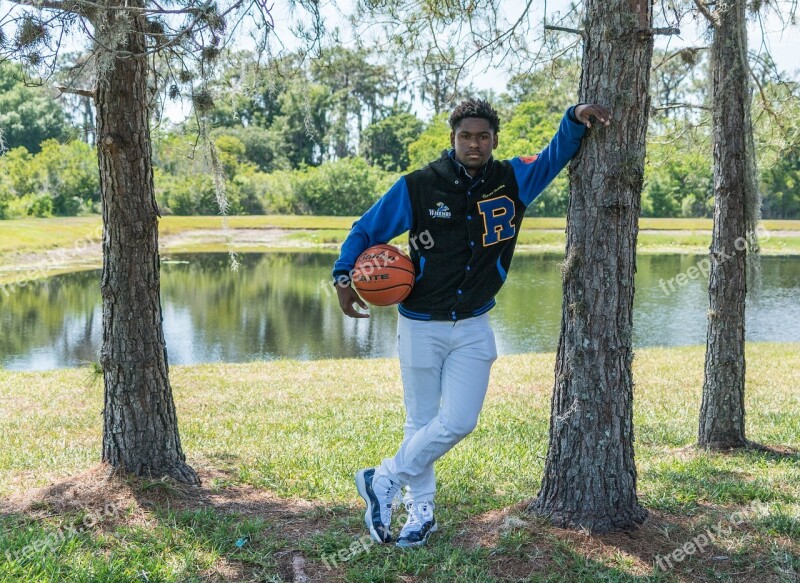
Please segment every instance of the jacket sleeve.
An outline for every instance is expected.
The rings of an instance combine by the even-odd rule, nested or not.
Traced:
[[[412,213],[409,193],[405,178],[401,177],[364,215],[353,224],[351,231],[342,245],[340,256],[334,264],[333,273],[333,279],[349,281],[349,274],[353,267],[358,256],[366,249],[374,245],[387,242],[411,228],[412,220]]]
[[[519,197],[526,206],[530,205],[533,201],[567,164],[579,149],[586,127],[576,119],[574,112],[575,106],[568,109],[561,122],[558,131],[547,146],[538,155],[516,157],[510,160],[519,188]]]

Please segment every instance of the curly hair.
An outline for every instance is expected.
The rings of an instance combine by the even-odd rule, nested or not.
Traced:
[[[465,118],[482,118],[488,120],[495,133],[499,132],[500,126],[500,120],[497,112],[487,101],[479,99],[469,98],[459,103],[453,111],[449,119],[449,124],[452,130],[455,130],[458,124]]]

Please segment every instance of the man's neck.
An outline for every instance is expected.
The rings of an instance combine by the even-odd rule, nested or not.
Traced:
[[[475,168],[471,169],[462,163],[456,156],[454,151],[452,151],[451,158],[453,161],[457,163],[459,167],[463,169],[466,174],[473,180],[479,177],[485,169],[488,163],[488,162],[479,168]]]

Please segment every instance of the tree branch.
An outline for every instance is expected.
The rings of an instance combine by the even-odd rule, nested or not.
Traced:
[[[712,109],[706,106],[688,103],[673,103],[651,108],[654,112],[685,108],[688,109],[697,109],[710,111]]]
[[[583,36],[585,35],[585,31],[582,29],[577,29],[557,26],[551,25],[544,25],[544,30],[550,30],[555,31],[566,32],[576,34]]]
[[[709,22],[712,27],[716,28],[719,24],[717,17],[711,12],[706,4],[701,0],[693,0],[698,9],[706,18]]]
[[[643,34],[655,36],[656,35],[676,35],[680,34],[680,29],[676,27],[667,27],[665,28],[654,28],[642,29],[639,31]]]
[[[659,63],[653,66],[654,70],[659,68],[666,63],[672,59],[685,53],[696,53],[704,50],[708,50],[709,47],[685,47],[665,56]]]
[[[750,75],[759,92],[763,108],[774,121],[784,135],[789,135],[780,115],[778,115],[770,105],[769,100],[761,83],[757,76],[750,66],[748,67]]]
[[[54,88],[57,89],[60,93],[64,94],[64,93],[77,95],[94,99],[95,97],[95,90],[91,90],[71,87],[62,85],[55,85]]]
[[[19,5],[42,9],[52,10],[75,14],[84,17],[88,17],[89,12],[80,0],[8,0],[12,3]]]

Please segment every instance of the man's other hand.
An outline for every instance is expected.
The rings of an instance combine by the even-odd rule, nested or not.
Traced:
[[[598,121],[606,126],[610,126],[611,113],[610,109],[602,105],[596,104],[580,104],[575,107],[574,112],[575,117],[588,128],[592,128],[591,117],[593,116]]]
[[[336,289],[340,306],[343,312],[347,315],[354,318],[369,318],[370,314],[357,311],[353,305],[356,304],[367,311],[368,307],[364,301],[360,298],[355,290],[349,285],[335,284]]]

